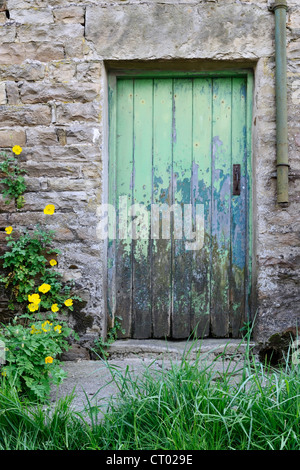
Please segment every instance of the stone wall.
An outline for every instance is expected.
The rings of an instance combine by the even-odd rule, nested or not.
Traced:
[[[299,240],[300,219],[299,215],[300,137],[300,6],[298,0],[290,0],[287,27],[290,184],[290,205],[283,209],[276,206],[276,145],[274,58],[274,13],[269,12],[267,0],[240,1],[236,0],[203,1],[195,0],[0,0],[0,103],[1,107],[0,147],[7,149],[17,144],[23,147],[21,162],[27,173],[26,205],[18,212],[14,206],[0,205],[0,231],[8,225],[23,227],[43,220],[42,211],[46,203],[55,203],[56,211],[51,228],[55,228],[57,245],[62,251],[59,267],[66,279],[75,278],[78,291],[85,301],[75,313],[74,320],[84,346],[96,336],[106,334],[105,296],[106,288],[106,251],[102,241],[97,239],[97,207],[106,200],[107,178],[107,111],[106,78],[110,68],[131,66],[200,69],[250,66],[255,72],[255,88],[253,118],[254,238],[254,283],[257,305],[257,320],[256,339],[262,339],[277,331],[293,326],[300,320],[299,263],[300,259]]]

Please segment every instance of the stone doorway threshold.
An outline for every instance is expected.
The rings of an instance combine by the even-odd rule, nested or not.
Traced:
[[[180,359],[185,355],[194,360],[198,355],[215,357],[221,354],[228,358],[234,356],[238,357],[246,352],[247,343],[240,339],[216,339],[206,338],[202,340],[192,341],[172,341],[145,339],[147,340],[138,340],[132,339],[115,341],[109,348],[109,355],[110,359],[133,357],[155,358]],[[251,341],[248,346],[252,349],[256,344]]]
[[[233,377],[239,374],[244,362],[243,360],[247,345],[243,340],[229,339],[205,339],[198,342],[153,340],[118,340],[109,347],[109,356],[107,361],[99,360],[87,360],[67,361],[63,362],[63,369],[67,372],[67,376],[58,389],[52,389],[51,396],[52,405],[58,399],[74,393],[73,408],[78,411],[83,411],[88,404],[96,405],[105,411],[108,401],[119,393],[117,385],[112,379],[112,374],[124,376],[126,370],[133,374],[140,376],[148,369],[159,371],[167,370],[172,364],[180,362],[184,356],[188,360],[194,361],[199,354],[200,359],[199,366],[212,364],[215,371],[221,373],[230,370],[234,371]],[[252,342],[248,345],[252,349],[256,345]]]

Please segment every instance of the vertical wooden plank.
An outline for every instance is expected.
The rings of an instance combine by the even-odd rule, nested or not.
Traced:
[[[212,207],[211,268],[211,327],[212,335],[218,337],[229,337],[229,293],[230,259],[230,212],[231,190],[231,78],[218,78],[213,80],[213,140],[212,163]]]
[[[254,81],[253,72],[248,72],[247,77],[247,92],[246,115],[246,136],[247,158],[247,169],[246,176],[247,174],[246,199],[246,215],[247,213],[246,222],[247,245],[246,254],[246,278],[245,282],[246,286],[246,313],[245,311],[246,321],[253,320],[254,318],[254,313],[252,310],[256,301],[253,297],[255,294],[255,289],[252,289],[252,263],[255,258],[253,251],[254,226],[253,223],[253,207],[252,162],[252,105]]]
[[[124,337],[131,337],[132,319],[132,243],[131,239],[128,235],[126,228],[128,220],[127,211],[127,206],[131,206],[132,196],[132,189],[130,183],[132,179],[133,165],[133,79],[127,79],[125,80],[119,80],[117,86],[117,109],[116,164],[116,185],[117,221],[116,260],[116,316],[122,317],[122,326],[125,331]]]
[[[231,195],[231,221],[232,225],[231,230],[231,281],[230,290],[231,310],[230,321],[232,336],[236,338],[239,337],[242,324],[245,318],[245,282],[246,260],[246,205],[247,185],[246,166],[247,162],[246,131],[246,80],[243,78],[232,78],[232,163],[240,165],[240,195]]]
[[[171,296],[172,276],[171,239],[170,234],[164,233],[167,229],[166,224],[170,228],[170,222],[168,218],[169,208],[172,204],[172,190],[171,185],[172,163],[172,79],[154,79],[153,134],[153,207],[151,223],[152,225],[152,301],[153,323],[153,338],[160,338],[170,336]]]
[[[173,144],[173,182],[174,202],[184,216],[184,204],[191,204],[191,179],[192,157],[192,81],[184,79],[174,79]],[[191,281],[191,266],[192,256],[190,251],[186,250],[185,238],[183,229],[181,239],[174,240],[173,283],[173,300],[172,333],[174,338],[186,338],[190,333],[190,303]],[[173,223],[181,225],[177,214]],[[174,237],[176,238],[176,232],[174,228]]]
[[[134,90],[134,168],[133,191],[133,203],[141,207],[135,209],[135,222],[139,220],[137,230],[137,237],[133,241],[133,315],[134,321],[133,338],[151,338],[151,271],[150,267],[151,263],[150,246],[150,222],[152,191],[152,165],[153,113],[153,79],[136,79]]]
[[[208,336],[210,325],[210,252],[211,218],[211,156],[212,122],[212,79],[199,78],[194,80],[193,89],[193,155],[192,178],[192,196],[194,227],[196,227],[195,214],[197,205],[204,205],[204,234],[203,247],[192,252],[193,257],[192,261],[191,306],[191,327],[198,337],[203,337]]]
[[[116,199],[115,201],[116,193],[116,126],[117,104],[117,84],[116,77],[109,77],[108,88],[109,112],[109,150],[108,173],[108,203],[112,205],[112,207],[116,208]],[[116,265],[115,261],[116,249],[116,237],[107,238],[107,249],[107,294],[108,326],[112,326],[114,322],[116,303]]]

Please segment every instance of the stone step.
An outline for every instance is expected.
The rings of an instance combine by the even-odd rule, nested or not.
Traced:
[[[171,341],[147,339],[146,340],[130,339],[116,341],[108,348],[109,360],[115,359],[139,357],[161,359],[180,359],[184,356],[194,360],[199,354],[202,358],[207,357],[211,359],[221,356],[228,359],[238,360],[243,356],[248,348],[253,350],[255,343],[253,342],[248,343],[240,339],[206,339],[194,341]]]
[[[129,339],[115,341],[108,349],[109,356],[106,361],[102,360],[89,360],[67,361],[63,363],[63,368],[67,373],[67,377],[57,390],[53,386],[52,395],[52,402],[73,392],[75,396],[73,406],[77,410],[83,410],[87,403],[87,399],[94,404],[100,404],[104,411],[110,399],[118,394],[119,390],[113,376],[120,377],[127,376],[142,378],[143,374],[150,371],[163,373],[172,367],[172,363],[178,364],[183,357],[191,361],[196,359],[200,355],[199,367],[212,368],[212,373],[217,377],[221,374],[229,374],[232,381],[238,380],[243,369],[245,353],[248,347],[253,348],[255,343],[248,344],[242,340],[228,339],[205,339],[201,341],[175,341],[153,340],[139,340]]]

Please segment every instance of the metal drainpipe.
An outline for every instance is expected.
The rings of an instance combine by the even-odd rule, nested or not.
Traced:
[[[277,135],[276,139],[277,143],[277,200],[278,204],[284,207],[288,205],[289,200],[288,195],[288,174],[289,170],[288,155],[288,143],[287,90],[287,72],[286,49],[286,22],[287,0],[275,0],[273,7],[275,14],[275,44],[276,74],[276,131]]]

